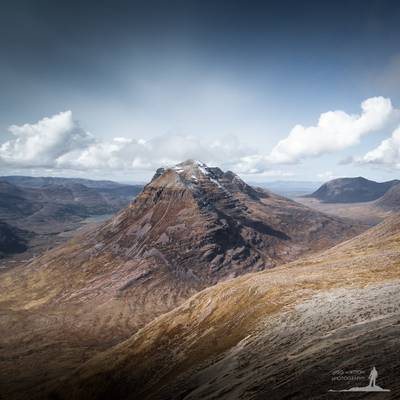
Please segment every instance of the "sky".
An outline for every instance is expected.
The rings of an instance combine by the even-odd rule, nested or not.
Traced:
[[[235,0],[93,1],[15,1],[3,2],[0,17],[0,175],[74,176],[129,181],[147,181],[159,166],[171,165],[192,158],[236,172],[248,181],[257,182],[280,180],[322,181],[345,176],[361,176],[380,181],[400,178],[400,3],[396,1],[239,1]]]

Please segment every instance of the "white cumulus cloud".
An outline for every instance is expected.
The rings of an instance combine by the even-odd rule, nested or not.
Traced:
[[[94,142],[94,137],[82,129],[77,122],[73,120],[71,111],[66,111],[49,118],[44,118],[34,124],[25,124],[21,126],[14,125],[10,126],[9,131],[16,137],[0,145],[0,161],[4,164],[19,167],[54,167],[58,159],[67,153],[80,149],[89,145]]]
[[[317,126],[313,126],[305,127],[301,125],[296,125],[285,139],[282,140],[274,147],[269,156],[265,157],[265,162],[276,163],[297,163],[305,158],[319,156],[323,154],[339,151],[359,143],[362,136],[366,135],[370,132],[379,130],[385,127],[394,117],[397,112],[393,107],[390,99],[382,97],[374,97],[366,100],[361,103],[361,114],[353,115],[340,110],[327,112],[320,115]]]
[[[355,158],[355,163],[366,164],[380,165],[386,167],[400,169],[400,126],[397,129],[393,131],[391,137],[384,140],[374,149],[366,153],[364,156]]]

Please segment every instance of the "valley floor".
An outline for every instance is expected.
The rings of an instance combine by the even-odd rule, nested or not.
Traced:
[[[346,218],[372,226],[382,221],[387,217],[391,215],[391,211],[386,211],[376,206],[374,202],[346,203],[325,203],[315,198],[303,197],[296,197],[295,200],[300,203],[324,213],[344,218]]]

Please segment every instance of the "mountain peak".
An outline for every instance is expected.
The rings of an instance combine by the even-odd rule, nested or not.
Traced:
[[[150,184],[151,186],[176,187],[187,187],[192,188],[201,183],[210,182],[220,186],[222,184],[218,181],[224,176],[224,172],[220,168],[214,167],[210,167],[200,161],[190,159],[170,167],[163,167],[158,169],[152,179]]]
[[[207,165],[203,162],[198,160],[192,159],[188,159],[180,163],[176,164],[176,166],[180,166],[183,167],[187,166],[200,167],[207,167]]]
[[[171,169],[181,175],[186,175],[191,174],[194,176],[203,175],[207,176],[212,174],[212,170],[216,170],[216,168],[211,168],[201,161],[189,159],[183,162],[179,163],[169,169]],[[217,169],[222,172],[218,167]]]
[[[189,159],[174,166],[159,168],[156,172],[151,181],[146,187],[156,189],[165,189],[188,190],[196,197],[201,197],[205,194],[213,193],[220,197],[227,198],[231,197],[234,193],[238,194],[241,193],[251,197],[254,201],[262,197],[269,197],[268,192],[254,189],[243,181],[238,175],[231,171],[223,171],[217,167],[210,167],[200,161]]]
[[[304,242],[308,244],[316,226],[324,227],[323,240],[330,240],[344,229],[352,228],[343,223],[321,215],[291,201],[249,186],[232,171],[223,171],[217,167],[210,167],[201,161],[187,160],[172,166],[158,169],[152,180],[136,198],[127,209],[122,211],[96,235],[96,244],[105,242],[113,252],[113,257],[132,258],[143,260],[156,257],[149,264],[162,266],[166,264],[168,268],[176,267],[180,274],[189,273],[196,277],[196,282],[214,282],[219,279],[239,275],[245,271],[269,268],[282,259],[290,258],[298,252],[304,251]],[[298,245],[294,251],[291,245],[292,241]],[[320,226],[320,220],[326,221]]]

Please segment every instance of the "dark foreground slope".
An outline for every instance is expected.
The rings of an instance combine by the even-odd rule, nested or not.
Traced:
[[[392,391],[389,395],[368,393],[366,398],[399,398],[400,340],[400,216],[384,222],[360,236],[319,254],[285,266],[221,283],[194,296],[181,306],[151,322],[128,340],[92,359],[76,371],[68,380],[53,387],[55,398],[70,399],[194,399],[329,399],[341,396],[356,397],[342,393],[336,394],[328,391],[367,386],[370,368],[375,365],[379,373],[377,384]],[[354,379],[336,379],[344,374]],[[365,398],[361,392],[356,398]]]
[[[285,198],[251,188],[234,174],[193,161],[188,161],[173,168],[161,169],[130,206],[102,225],[37,259],[24,268],[17,268],[0,276],[0,296],[1,328],[5,333],[1,338],[4,357],[1,365],[9,397],[32,395],[39,387],[65,375],[90,356],[125,339],[156,317],[171,310],[193,294],[218,282],[250,272],[266,269],[308,253],[326,248],[359,232],[363,228],[341,219],[324,215]]]
[[[394,180],[380,183],[366,179],[362,177],[355,178],[340,178],[332,180],[324,184],[316,191],[307,197],[316,198],[323,202],[330,203],[352,203],[373,201],[381,197],[393,186],[400,183],[398,180]]]

